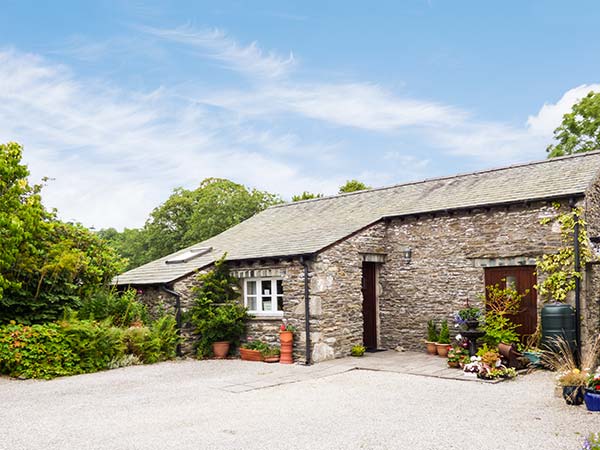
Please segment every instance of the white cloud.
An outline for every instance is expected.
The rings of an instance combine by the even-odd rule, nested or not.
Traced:
[[[571,111],[572,106],[584,97],[591,91],[600,92],[600,84],[593,84],[589,85],[581,85],[569,90],[562,96],[558,102],[551,104],[545,103],[541,108],[537,114],[528,118],[527,123],[530,132],[533,134],[547,137],[552,136],[553,132],[560,124],[564,115]]]
[[[0,51],[0,135],[3,141],[14,140],[25,145],[25,161],[29,166],[35,181],[46,175],[54,179],[43,192],[47,206],[58,208],[64,219],[76,219],[88,226],[121,228],[141,225],[151,209],[163,201],[175,186],[195,187],[203,178],[211,176],[223,177],[288,196],[314,186],[330,192],[336,188],[335,179],[321,180],[315,175],[305,175],[282,160],[249,149],[226,136],[234,136],[240,131],[235,122],[213,117],[196,105],[176,103],[165,88],[145,94],[127,92],[95,83],[78,81],[67,68],[50,64],[39,57],[10,51]],[[280,137],[272,134],[260,137],[263,144],[273,140],[275,147]],[[302,141],[288,144],[302,145]]]
[[[283,57],[271,52],[264,52],[255,41],[246,46],[241,45],[234,39],[228,36],[224,31],[217,29],[198,30],[188,26],[171,29],[166,29],[147,27],[139,27],[140,30],[161,39],[187,45],[203,52],[207,56],[221,62],[226,66],[240,72],[270,78],[280,77],[292,70],[296,63],[294,56],[291,51],[287,57]]]

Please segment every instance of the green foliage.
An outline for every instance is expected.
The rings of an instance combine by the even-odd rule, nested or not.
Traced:
[[[260,340],[252,340],[248,342],[241,345],[242,348],[250,350],[255,350],[259,351],[263,353],[269,350],[269,348],[270,348],[268,344]]]
[[[449,332],[448,323],[446,319],[441,322],[441,326],[439,336],[437,343],[444,344],[450,344],[450,336]]]
[[[541,297],[545,301],[565,302],[568,293],[575,289],[575,280],[582,277],[581,272],[575,271],[574,264],[575,253],[573,248],[575,223],[579,223],[579,242],[581,267],[585,267],[585,263],[591,259],[591,253],[589,248],[585,222],[583,218],[583,211],[580,207],[561,214],[553,218],[542,219],[541,223],[545,225],[555,222],[559,223],[561,232],[562,245],[558,252],[553,254],[546,254],[537,260],[537,269],[545,275],[536,287]],[[554,204],[555,210],[559,210],[561,204]]]
[[[248,316],[247,309],[238,303],[239,294],[237,290],[238,280],[230,274],[224,256],[216,262],[213,270],[199,276],[199,286],[195,290],[195,303],[190,312],[191,316],[190,320],[199,336],[198,347],[198,357],[210,355],[212,342],[229,341],[235,346],[239,344],[240,337],[245,333]]]
[[[359,357],[364,355],[366,348],[362,345],[354,345],[351,350],[351,356]]]
[[[481,311],[479,308],[473,307],[470,307],[462,309],[458,312],[458,315],[461,319],[465,321],[474,320],[478,320],[481,316]]]
[[[292,196],[292,202],[302,201],[307,200],[319,198],[323,198],[323,194],[319,193],[311,193],[307,191],[303,191],[302,194]]]
[[[554,138],[557,142],[556,144],[547,146],[548,158],[586,152],[600,149],[600,93],[589,92],[587,96],[582,99],[572,107],[571,112],[564,115],[561,125],[554,130]]]
[[[78,368],[79,358],[70,346],[66,336],[62,331],[62,327],[56,323],[29,326],[21,324],[11,323],[0,327],[0,373],[15,377],[48,379],[58,376],[80,373]]]
[[[511,287],[502,288],[497,284],[486,286],[487,296],[484,297],[486,308],[485,321],[482,327],[486,334],[482,339],[484,343],[491,347],[496,348],[501,341],[508,344],[520,342],[519,336],[516,330],[520,325],[512,322],[509,317],[517,314],[520,310],[523,297],[528,294],[528,290],[521,294]]]
[[[339,188],[339,192],[340,194],[344,193],[348,193],[358,191],[364,190],[371,189],[371,187],[357,180],[353,179],[352,180],[348,180],[344,185]]]
[[[176,329],[175,320],[172,316],[164,316],[148,327],[119,328],[113,325],[110,318],[99,322],[91,320],[79,320],[74,312],[60,322],[32,326],[12,323],[0,327],[0,373],[16,377],[31,378],[46,378],[92,372],[141,362],[150,363],[173,358],[179,339]]]
[[[127,229],[121,233],[113,229],[100,230],[100,236],[107,238],[118,251],[121,256],[128,258],[129,262],[128,268],[136,267],[143,264],[210,238],[247,219],[268,207],[282,202],[279,196],[270,193],[249,188],[225,179],[206,178],[195,191],[177,188],[165,202],[153,210],[142,230]]]
[[[113,289],[103,289],[95,291],[89,298],[84,300],[81,307],[78,312],[79,319],[102,320],[111,318],[113,325],[121,327],[126,327],[138,322],[144,324],[149,324],[149,316],[146,305],[137,300],[137,292],[133,289],[129,289],[123,292],[119,292]]]
[[[30,186],[27,180],[29,172],[26,166],[21,164],[22,149],[17,143],[0,144],[0,243],[0,323],[7,323],[12,320],[23,323],[39,323],[59,319],[65,307],[78,308],[81,298],[85,298],[100,287],[105,285],[122,269],[122,261],[104,241],[81,225],[64,223],[57,219],[54,212],[47,212],[41,203],[41,185]]]
[[[439,337],[439,333],[437,327],[437,326],[433,319],[432,319],[427,322],[427,340],[430,342],[437,342]]]

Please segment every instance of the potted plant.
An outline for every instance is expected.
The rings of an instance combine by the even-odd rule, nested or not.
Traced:
[[[262,355],[264,359],[264,362],[269,363],[279,362],[280,358],[280,349],[277,347],[273,346],[269,346],[266,350],[262,351]]]
[[[363,356],[366,350],[366,348],[362,345],[354,345],[351,350],[351,356],[358,357],[359,357]]]
[[[450,337],[447,320],[443,320],[441,326],[440,333],[436,344],[437,354],[442,357],[446,357],[448,353],[450,346]]]
[[[242,360],[249,361],[263,361],[264,357],[263,352],[269,349],[269,345],[259,340],[249,340],[248,342],[241,345],[240,350],[240,356]]]
[[[295,327],[291,326],[285,322],[280,325],[280,364],[293,364],[293,334],[295,331]]]
[[[598,367],[595,374],[590,374],[589,377],[584,399],[587,409],[591,411],[600,411],[600,367]]]
[[[580,369],[572,369],[561,374],[558,378],[558,383],[562,388],[563,397],[568,405],[580,405],[584,402],[585,387],[588,382],[588,374]]]
[[[458,368],[470,362],[469,354],[468,350],[460,346],[456,346],[451,348],[448,352],[448,366],[454,368]]]
[[[434,355],[437,355],[436,343],[439,337],[439,334],[435,323],[432,319],[427,322],[427,340],[425,340],[427,353]]]
[[[475,330],[479,326],[479,322],[481,315],[481,309],[474,307],[469,307],[467,303],[467,307],[458,311],[455,315],[455,320],[457,324],[465,326],[469,330]]]

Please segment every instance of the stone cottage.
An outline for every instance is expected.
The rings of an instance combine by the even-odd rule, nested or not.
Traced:
[[[534,333],[539,317],[540,303],[533,288],[537,281],[536,257],[556,251],[561,242],[558,228],[541,224],[540,219],[557,214],[552,204],[559,203],[565,211],[574,206],[583,207],[591,241],[600,236],[600,151],[578,155],[334,196],[275,206],[212,238],[122,274],[115,279],[115,285],[139,288],[148,305],[185,311],[190,305],[197,274],[210,269],[212,264],[226,253],[230,269],[240,280],[241,300],[254,317],[249,325],[249,335],[268,341],[276,341],[278,328],[284,318],[298,329],[295,345],[295,355],[308,363],[347,355],[353,345],[362,344],[373,349],[402,347],[421,350],[428,318],[450,319],[454,312],[479,300],[487,284],[509,283],[522,292],[529,289],[518,319],[521,334]],[[583,334],[599,332],[600,265],[587,264],[581,292]]]

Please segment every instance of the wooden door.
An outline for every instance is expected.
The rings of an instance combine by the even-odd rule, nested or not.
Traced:
[[[528,291],[523,298],[521,306],[521,311],[516,315],[508,317],[514,322],[521,325],[516,330],[521,337],[535,333],[537,325],[537,296],[534,287],[537,281],[536,276],[536,270],[535,266],[517,266],[515,267],[498,267],[485,269],[485,286],[498,284],[501,288],[505,288],[507,284],[517,290],[518,293],[522,294]]]
[[[363,303],[362,307],[363,317],[363,344],[368,349],[377,349],[377,306],[376,283],[376,263],[368,262],[363,262],[362,273],[362,289]]]

